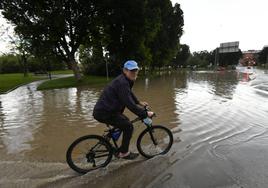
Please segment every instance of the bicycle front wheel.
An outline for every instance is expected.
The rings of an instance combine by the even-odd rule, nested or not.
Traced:
[[[167,153],[170,149],[173,143],[173,136],[171,131],[167,128],[160,125],[156,125],[146,129],[142,132],[138,138],[137,143],[137,148],[141,155],[147,158],[151,158],[158,155],[162,155]]]
[[[96,135],[88,135],[79,138],[72,143],[69,147],[66,154],[66,159],[69,166],[74,170],[79,173],[80,173],[84,174],[88,172],[99,168],[104,167],[111,161],[112,157],[112,147],[110,143],[106,141],[103,137]]]

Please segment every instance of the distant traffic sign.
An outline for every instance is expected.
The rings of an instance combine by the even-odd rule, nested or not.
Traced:
[[[223,53],[238,52],[239,50],[239,42],[237,41],[233,42],[222,43],[220,44],[219,53]]]

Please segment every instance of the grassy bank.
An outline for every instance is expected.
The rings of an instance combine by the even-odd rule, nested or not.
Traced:
[[[82,80],[79,82],[77,82],[73,75],[72,77],[61,78],[53,80],[47,81],[39,85],[37,89],[40,90],[54,89],[61,88],[77,87],[80,86],[89,85],[104,84],[108,82],[106,79],[106,77],[90,76],[83,76]]]
[[[52,76],[53,75],[66,74],[73,74],[73,71],[71,70],[60,70],[56,71],[51,71]]]
[[[0,74],[0,93],[4,93],[12,89],[17,87],[17,86],[29,83],[35,81],[39,80],[44,79],[44,77],[36,76],[30,74],[26,77],[24,77],[22,73],[17,73],[15,74]]]

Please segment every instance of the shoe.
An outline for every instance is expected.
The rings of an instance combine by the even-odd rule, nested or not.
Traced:
[[[125,156],[121,157],[120,154],[118,156],[119,158],[129,160],[134,160],[135,159],[140,155],[137,153],[128,152],[129,154]]]

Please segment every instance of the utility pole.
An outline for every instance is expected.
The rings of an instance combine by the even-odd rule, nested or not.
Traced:
[[[266,60],[265,67],[268,68],[268,52],[266,55]]]
[[[106,76],[107,82],[109,80],[109,76],[108,63],[108,54],[105,54],[105,58],[104,58],[106,66]]]
[[[106,60],[106,72],[107,82],[109,80],[108,69],[108,62]]]
[[[216,70],[218,66],[218,46],[215,50],[215,54],[214,67],[215,65],[214,69]]]

